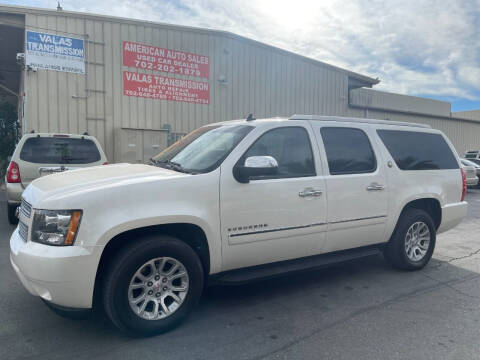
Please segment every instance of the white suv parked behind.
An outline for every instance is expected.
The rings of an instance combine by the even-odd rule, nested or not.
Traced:
[[[107,159],[100,144],[97,139],[86,134],[81,135],[67,134],[35,133],[24,134],[17,145],[10,162],[5,177],[7,201],[7,209],[8,219],[11,224],[16,224],[18,221],[16,211],[21,202],[22,194],[25,188],[34,180],[39,177],[58,172],[91,166],[107,164]]]
[[[35,180],[24,192],[19,225],[10,239],[12,265],[25,287],[59,313],[89,309],[95,304],[103,306],[111,321],[119,328],[129,333],[152,334],[169,330],[183,320],[198,300],[207,281],[235,283],[276,276],[282,273],[318,267],[383,251],[387,260],[395,267],[408,270],[420,269],[428,263],[434,250],[436,235],[459,224],[467,211],[465,178],[454,148],[441,132],[422,125],[376,120],[296,115],[290,119],[240,120],[208,125],[196,130],[151,160],[153,165],[123,164],[90,168],[57,174]]]

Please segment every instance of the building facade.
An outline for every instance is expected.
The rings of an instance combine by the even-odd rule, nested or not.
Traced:
[[[0,30],[5,36],[0,37],[0,46],[5,49],[0,56],[0,94],[17,104],[22,132],[89,133],[100,141],[110,161],[142,161],[193,129],[209,123],[246,117],[251,112],[256,118],[309,114],[364,117],[425,123],[446,132],[460,154],[467,150],[480,148],[480,114],[451,113],[450,103],[371,90],[379,80],[330,65],[227,32],[80,13],[0,5]]]

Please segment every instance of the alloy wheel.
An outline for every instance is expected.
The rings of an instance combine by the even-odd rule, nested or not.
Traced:
[[[405,250],[408,258],[412,261],[417,262],[423,259],[427,253],[430,243],[431,236],[430,231],[428,227],[424,222],[419,221],[412,224],[407,231],[405,238]]]
[[[167,257],[160,257],[151,260],[142,265],[135,273],[131,279],[128,289],[128,298],[130,306],[134,313],[141,318],[147,320],[156,320],[165,318],[171,315],[181,306],[187,295],[189,287],[189,278],[187,270],[181,262],[173,258]]]

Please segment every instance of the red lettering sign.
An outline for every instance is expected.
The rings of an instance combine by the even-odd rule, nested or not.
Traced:
[[[123,51],[123,65],[147,70],[152,70],[183,75],[186,75],[205,78],[209,78],[209,57],[207,56],[180,51],[162,48],[134,42],[127,41],[123,41],[122,47]]]
[[[147,74],[123,71],[123,85],[124,95],[137,97],[141,97],[154,99],[169,100],[201,104],[209,104],[209,83],[204,81],[197,81],[167,77],[153,74]]]

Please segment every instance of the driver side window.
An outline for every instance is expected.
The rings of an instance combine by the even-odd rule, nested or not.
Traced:
[[[252,179],[253,180],[279,178],[286,178],[316,176],[312,150],[308,133],[303,127],[282,127],[268,131],[259,137],[256,141],[246,152],[239,161],[243,164],[247,158],[253,156],[271,156],[277,160],[278,164],[278,173],[275,175],[263,176]]]

